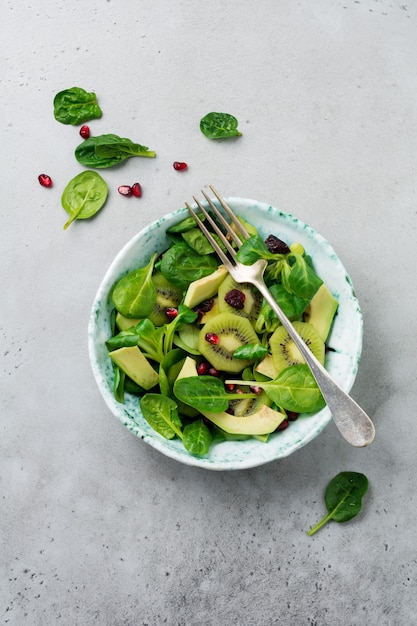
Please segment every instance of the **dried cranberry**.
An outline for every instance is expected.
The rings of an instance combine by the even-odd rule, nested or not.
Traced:
[[[181,162],[175,161],[173,164],[174,169],[178,171],[182,171],[187,169],[188,168],[188,164],[184,162]]]
[[[80,130],[79,133],[82,138],[87,139],[90,137],[90,130],[88,126],[87,125],[83,125]]]
[[[131,196],[133,192],[132,191],[132,187],[128,185],[122,185],[118,187],[118,193],[124,196]]]
[[[45,187],[52,187],[53,183],[51,177],[45,174],[40,174],[38,177],[39,184]]]
[[[290,251],[290,249],[286,243],[271,233],[266,239],[265,243],[269,251],[274,254],[288,254]]]
[[[219,343],[220,339],[218,335],[214,333],[206,333],[205,338],[206,341],[211,344],[216,345]]]
[[[289,425],[289,421],[286,419],[284,419],[277,428],[276,431],[282,431],[286,429]]]
[[[170,321],[177,317],[178,313],[178,309],[174,307],[168,307],[165,312],[167,316]]]
[[[198,375],[203,375],[207,373],[209,369],[209,364],[206,362],[201,362],[197,367],[197,371]]]
[[[233,289],[226,293],[224,299],[228,305],[236,309],[240,310],[244,308],[245,294],[241,291],[237,289]]]
[[[133,184],[131,188],[132,190],[132,194],[136,197],[141,197],[142,193],[142,190],[140,184],[137,182]]]
[[[198,312],[204,313],[208,312],[213,308],[214,304],[214,299],[208,299],[199,304],[196,308]]]

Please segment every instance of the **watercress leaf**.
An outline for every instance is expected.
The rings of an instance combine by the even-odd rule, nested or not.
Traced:
[[[260,344],[245,344],[236,349],[233,354],[233,358],[251,360],[260,359],[265,356],[268,352],[268,348]]]
[[[281,372],[276,379],[260,384],[270,399],[278,405],[287,410],[302,413],[316,412],[325,406],[325,402],[312,373],[306,364],[298,364],[286,368]]]
[[[269,286],[269,290],[277,303],[281,309],[290,321],[300,320],[310,300],[301,298],[295,294],[288,292],[280,283]],[[265,331],[269,333],[273,332],[280,323],[276,315],[267,301],[263,300],[260,313],[255,323],[255,328],[256,332],[260,333]]]
[[[110,351],[123,347],[139,346],[144,355],[148,358],[156,361],[160,363],[164,355],[163,350],[164,327],[155,327],[153,323],[148,319],[143,319],[138,322],[136,326],[121,332],[107,340],[106,345]]]
[[[156,257],[156,252],[148,264],[144,267],[135,270],[120,279],[113,288],[112,297],[113,304],[120,313],[126,317],[137,318],[145,317],[153,310],[156,300],[156,288],[152,278],[152,274]]]
[[[208,275],[214,272],[218,266],[218,261],[214,256],[208,255],[202,257],[190,248],[184,241],[180,243],[175,244],[167,250],[163,256],[160,266],[160,270],[167,280],[175,286],[185,290],[191,282]]]
[[[106,183],[98,173],[91,171],[83,171],[68,182],[61,196],[61,205],[70,216],[64,226],[65,230],[76,219],[88,219],[97,213],[105,204],[108,194],[108,187]]]
[[[73,87],[56,93],[53,104],[54,108],[54,116],[56,120],[64,124],[77,125],[95,119],[101,118],[102,112],[98,104],[97,98],[95,93],[89,93],[83,89],[78,87]]]
[[[211,139],[227,138],[235,136],[240,136],[243,134],[238,129],[238,120],[232,115],[227,113],[211,112],[204,116],[200,121],[200,130],[205,136]]]
[[[322,279],[318,277],[314,270],[309,263],[307,263],[304,257],[298,254],[290,255],[294,259],[287,277],[289,290],[300,297],[309,301],[315,294],[323,283]]]
[[[201,418],[185,426],[183,433],[183,445],[191,454],[200,455],[204,455],[208,453],[213,438],[210,430],[203,421]]]
[[[140,407],[144,418],[154,430],[167,439],[172,439],[176,436],[182,438],[182,425],[177,412],[177,404],[170,398],[157,393],[146,393],[140,400]]]
[[[174,385],[174,393],[177,398],[195,409],[213,412],[220,412],[224,411],[228,408],[231,395],[226,392],[222,381],[216,377],[210,376],[192,376],[194,377],[182,378],[176,381]]]
[[[145,146],[135,143],[129,139],[120,137],[114,134],[105,134],[91,137],[79,144],[75,150],[75,156],[78,162],[87,167],[98,168],[106,168],[111,167],[120,163],[128,158],[135,156],[152,158],[156,156],[155,152],[150,150]]]
[[[344,522],[354,518],[360,511],[362,507],[362,498],[366,494],[368,487],[368,479],[363,473],[345,471],[338,474],[330,481],[325,491],[324,499],[328,514],[307,532],[310,537],[329,521]]]

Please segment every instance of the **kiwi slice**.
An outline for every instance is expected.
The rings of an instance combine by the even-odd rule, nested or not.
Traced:
[[[285,367],[306,362],[294,342],[289,335],[287,331],[283,326],[279,326],[274,332],[270,338],[269,342],[273,360],[273,363],[278,375]],[[323,364],[325,355],[325,346],[323,341],[314,327],[309,323],[294,321],[293,326],[319,361]]]
[[[252,323],[258,318],[262,304],[262,296],[250,283],[237,283],[229,274],[219,287],[218,294],[218,300],[219,310],[222,312],[228,312],[249,319]],[[244,294],[244,299],[243,308],[236,308],[230,305],[226,300],[227,294],[234,290],[237,290]]]
[[[255,413],[264,405],[271,406],[272,402],[263,390],[256,398],[245,398],[231,401],[229,407],[235,416],[240,417],[245,417],[251,415]],[[247,386],[244,390],[248,390]]]
[[[234,351],[240,346],[248,344],[258,344],[259,340],[250,322],[247,318],[241,317],[232,313],[223,312],[209,320],[201,329],[199,335],[198,348],[202,354],[213,367],[220,371],[233,372],[239,372],[252,363],[252,361],[247,359],[236,359],[233,355]],[[213,341],[208,341],[206,337],[210,337]]]
[[[155,305],[148,317],[153,322],[155,326],[161,326],[169,321],[166,312],[166,308],[178,307],[182,299],[182,291],[170,283],[161,272],[155,272],[152,278],[157,293]]]

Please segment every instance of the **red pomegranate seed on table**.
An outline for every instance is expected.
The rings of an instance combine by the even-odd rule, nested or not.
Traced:
[[[128,185],[122,185],[118,187],[118,193],[124,196],[131,196],[132,194],[132,188]]]
[[[41,174],[38,176],[38,180],[41,186],[48,187],[52,187],[53,182],[52,181],[51,177],[46,174]]]
[[[142,193],[141,185],[137,182],[133,184],[131,188],[132,190],[132,194],[136,197],[141,197]]]
[[[88,126],[87,125],[83,125],[80,130],[79,133],[82,138],[87,139],[90,137],[90,130]]]
[[[188,164],[184,162],[175,161],[173,164],[174,169],[178,171],[182,171],[187,169],[188,168]]]

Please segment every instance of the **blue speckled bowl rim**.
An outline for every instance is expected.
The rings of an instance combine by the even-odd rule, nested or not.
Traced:
[[[128,396],[126,405],[118,404],[113,395],[111,366],[104,344],[110,333],[109,319],[111,308],[109,296],[112,285],[125,273],[147,262],[150,256],[149,250],[162,252],[169,242],[164,233],[169,226],[188,216],[187,210],[182,208],[168,214],[149,225],[134,236],[116,256],[106,273],[95,296],[88,324],[88,348],[92,370],[99,389],[110,411],[134,434],[167,456],[188,465],[219,471],[251,468],[288,456],[303,447],[319,435],[332,419],[327,407],[312,416],[302,416],[284,431],[273,435],[266,444],[253,439],[242,442],[223,442],[215,444],[207,457],[191,456],[182,446],[180,440],[166,440],[152,430],[141,415],[137,399]],[[342,263],[329,242],[303,221],[268,204],[248,199],[231,197],[226,199],[232,209],[259,228],[263,237],[272,232],[289,242],[300,241],[312,257],[317,271],[331,291],[339,298],[340,304],[329,342],[336,352],[328,352],[325,365],[342,387],[349,392],[355,380],[362,350],[363,321],[361,310],[350,279]],[[157,235],[157,244],[152,244]],[[272,227],[265,229],[265,224]]]

